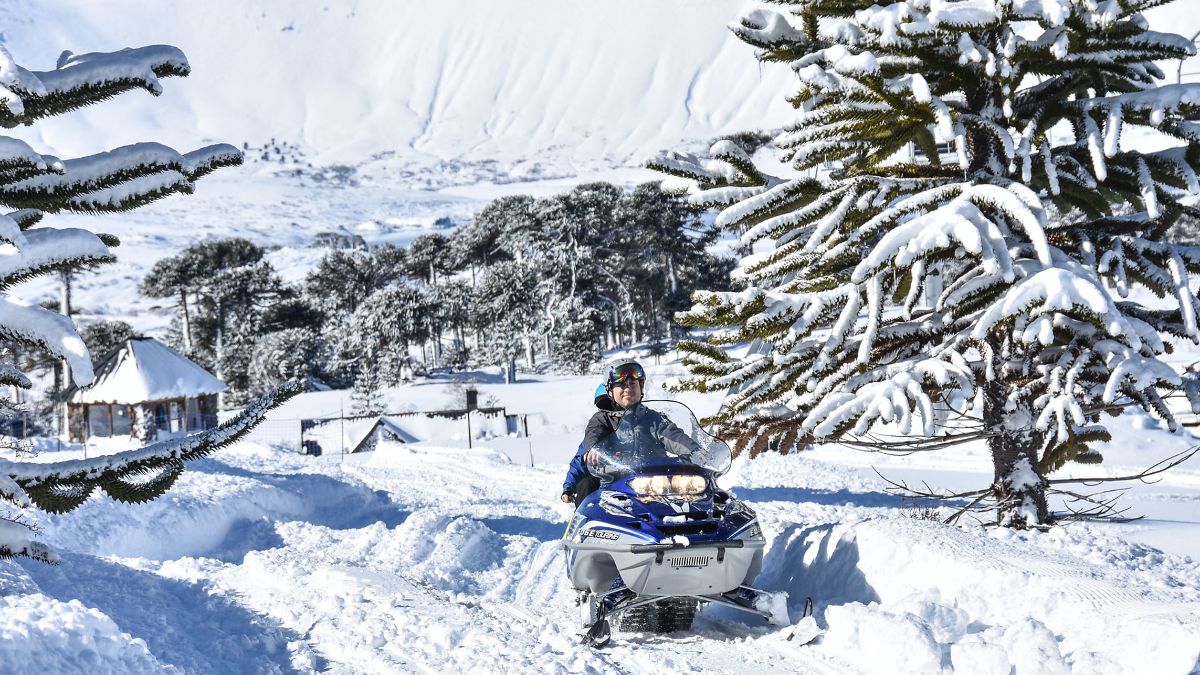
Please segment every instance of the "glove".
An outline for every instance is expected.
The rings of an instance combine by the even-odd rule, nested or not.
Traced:
[[[574,497],[572,493],[567,492],[563,492],[560,497],[560,500],[564,503],[570,503],[574,501]]]

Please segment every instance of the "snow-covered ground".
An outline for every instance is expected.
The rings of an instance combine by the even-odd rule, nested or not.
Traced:
[[[377,452],[310,458],[247,441],[193,464],[166,497],[146,505],[123,505],[98,496],[66,516],[32,515],[44,539],[64,556],[58,568],[30,561],[0,563],[0,672],[459,672],[768,672],[1191,673],[1200,665],[1200,467],[1194,461],[1125,497],[1127,507],[1149,518],[1126,525],[1071,525],[1041,534],[942,525],[892,494],[872,466],[890,479],[948,487],[980,487],[991,479],[983,449],[891,459],[828,446],[798,455],[739,460],[721,483],[757,507],[769,544],[758,586],[789,593],[794,620],[812,596],[823,637],[803,648],[787,640],[792,628],[770,627],[731,612],[705,609],[690,632],[664,636],[618,632],[611,647],[596,651],[581,645],[559,540],[568,512],[557,500],[565,464],[588,416],[593,378],[546,377],[503,386],[480,373],[475,387],[510,411],[545,416],[529,438],[475,438],[469,450],[459,428],[425,426],[423,443],[383,445]],[[1118,418],[1104,471],[1120,473],[1194,443],[1189,434],[1169,434],[1138,414]],[[390,404],[404,408],[450,405],[461,392],[444,381],[391,389]],[[340,391],[305,395],[272,414],[283,419],[337,409]],[[650,367],[651,382],[660,381],[677,365]],[[688,402],[702,414],[714,401],[692,396]]]
[[[1039,535],[943,526],[886,490],[887,478],[953,490],[980,488],[992,479],[983,448],[896,458],[823,447],[801,455],[738,461],[722,484],[757,506],[770,544],[759,586],[789,593],[793,619],[811,595],[825,636],[805,648],[788,641],[789,629],[764,626],[725,612],[704,610],[692,632],[663,636],[618,633],[612,646],[599,652],[580,646],[558,541],[568,513],[557,499],[564,468],[588,416],[593,379],[542,377],[504,386],[493,372],[477,374],[481,397],[529,418],[532,436],[467,438],[457,425],[426,424],[413,432],[423,443],[385,446],[373,454],[312,458],[270,448],[272,430],[286,433],[301,417],[330,416],[350,408],[346,392],[311,393],[274,412],[257,437],[194,464],[163,499],[135,507],[96,497],[71,514],[27,516],[63,558],[62,566],[0,560],[0,673],[19,672],[761,672],[1192,673],[1200,667],[1200,459],[1130,493],[1123,503],[1146,519],[1122,525],[1072,525]],[[787,68],[763,69],[723,28],[744,3],[702,1],[354,3],[142,3],[129,0],[7,0],[0,42],[27,68],[50,68],[62,48],[82,52],[164,42],[184,48],[195,70],[190,79],[166,81],[162,98],[132,93],[85,111],[12,132],[44,151],[79,156],[150,139],[188,150],[216,141],[250,144],[247,165],[203,178],[196,192],[115,217],[50,216],[49,227],[79,226],[120,236],[119,261],[102,275],[80,275],[75,296],[81,319],[118,318],[159,335],[171,312],[134,291],[152,262],[202,238],[238,235],[275,248],[269,258],[288,281],[297,281],[325,251],[308,247],[318,232],[345,229],[373,243],[411,241],[443,215],[460,222],[503,193],[552,194],[591,179],[630,185],[653,177],[635,165],[660,149],[698,144],[718,133],[779,125],[791,115],[782,98],[794,85]],[[1078,469],[1121,476],[1195,443],[1138,414],[1116,419],[1104,466]],[[424,410],[457,404],[461,388],[436,380],[390,391],[395,410]],[[1150,16],[1188,35],[1196,29],[1192,2],[1180,0]],[[46,280],[17,289],[22,298],[53,297],[58,289]],[[717,400],[687,397],[699,414],[713,412]],[[274,138],[287,150],[262,161],[261,152]],[[81,449],[42,453],[42,460],[74,457]],[[679,366],[651,368],[654,383]],[[1181,364],[1200,355],[1183,349]]]

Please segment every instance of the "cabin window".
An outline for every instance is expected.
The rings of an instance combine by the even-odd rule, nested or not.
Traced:
[[[200,430],[205,428],[202,420],[198,398],[189,398],[185,400],[186,414],[186,427],[188,431]]]
[[[112,436],[130,435],[132,428],[131,416],[129,406],[115,404],[110,406],[111,416],[111,432]]]
[[[155,421],[155,425],[158,430],[164,431],[168,431],[168,421],[166,408],[164,404],[158,404],[155,408],[154,413]]]
[[[88,411],[88,428],[89,436],[96,437],[108,437],[112,435],[110,413],[110,409],[108,405],[89,405],[87,409]]]
[[[172,401],[169,403],[170,409],[170,432],[181,432],[184,430],[183,423],[183,409],[178,401]]]

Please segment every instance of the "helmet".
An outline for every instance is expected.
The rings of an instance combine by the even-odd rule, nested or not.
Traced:
[[[609,393],[606,384],[600,384],[596,389],[594,393],[594,403],[598,408],[602,407],[603,401],[609,397]]]
[[[644,390],[646,379],[646,375],[644,369],[636,360],[625,358],[612,362],[609,367],[604,384],[605,388],[609,390],[618,383],[628,379],[636,379]]]

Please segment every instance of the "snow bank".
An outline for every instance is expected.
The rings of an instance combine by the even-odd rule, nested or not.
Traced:
[[[151,654],[145,641],[122,632],[110,618],[96,609],[87,607],[77,600],[62,602],[38,593],[4,596],[5,588],[0,583],[0,663],[5,672],[89,672],[94,673],[183,672],[169,665],[161,663]],[[0,561],[0,574],[11,564]]]
[[[784,579],[776,569],[773,576],[796,594],[830,598],[839,604],[818,604],[829,627],[822,646],[865,673],[925,673],[948,669],[958,672],[1131,672],[1188,673],[1200,664],[1200,589],[1185,580],[1200,571],[1200,565],[1103,535],[1092,529],[1056,529],[1047,534],[1016,533],[1004,530],[963,529],[925,520],[894,516],[804,532],[803,567]],[[1181,567],[1191,573],[1182,579],[1176,576]]]

